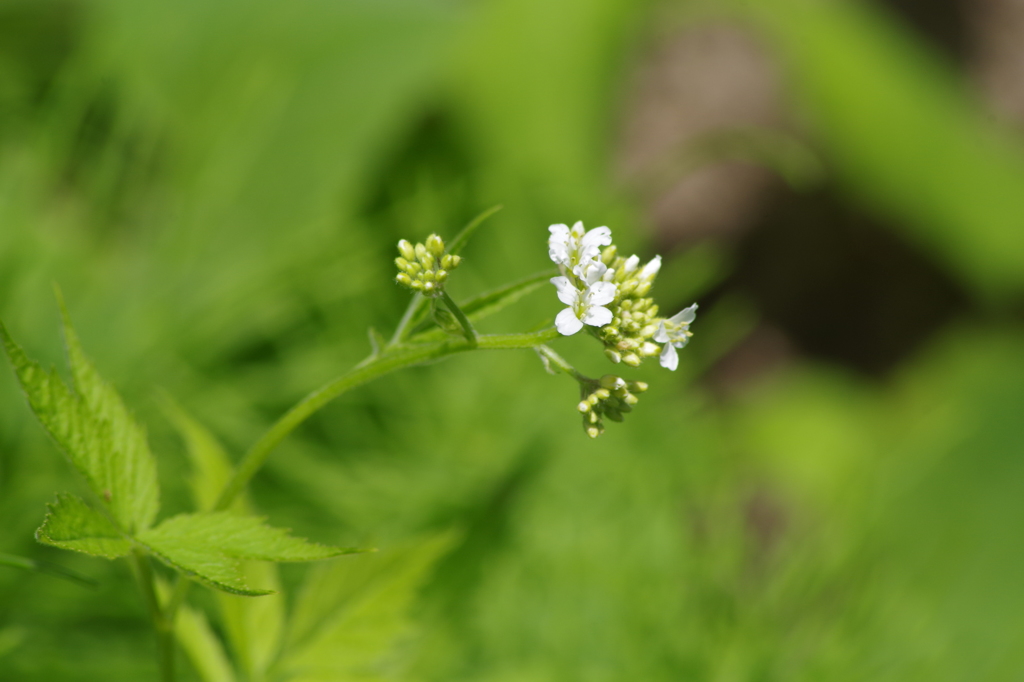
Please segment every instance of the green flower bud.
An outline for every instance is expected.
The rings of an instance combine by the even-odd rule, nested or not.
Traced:
[[[445,247],[443,240],[436,234],[432,234],[427,237],[425,245],[426,250],[436,258],[441,258],[444,253]]]
[[[617,376],[609,374],[607,374],[600,378],[600,385],[606,389],[613,390],[620,389],[626,386],[626,382],[621,378]]]
[[[406,260],[411,261],[416,258],[415,250],[412,244],[406,240],[403,239],[398,242],[398,248],[401,254]]]
[[[625,364],[632,367],[638,367],[641,363],[641,358],[636,354],[631,352],[622,357],[622,362]]]
[[[607,349],[604,351],[607,358],[612,362],[616,364],[621,363],[622,359],[621,355],[617,352],[611,349]]]
[[[396,277],[396,281],[400,284],[407,287],[411,287],[413,284],[411,277],[407,274],[401,271]]]

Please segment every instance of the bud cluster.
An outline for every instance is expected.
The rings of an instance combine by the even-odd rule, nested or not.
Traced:
[[[395,280],[401,285],[430,297],[439,296],[443,291],[444,285],[449,275],[461,262],[460,256],[445,253],[445,244],[437,234],[430,234],[424,243],[412,244],[404,238],[398,242],[398,249],[401,255],[394,261],[399,271]]]
[[[610,245],[601,252],[601,261],[608,269],[604,277],[617,285],[617,296],[608,306],[612,313],[611,323],[597,330],[597,336],[605,343],[605,354],[613,363],[621,362],[633,367],[640,365],[643,359],[658,355],[662,348],[652,341],[658,331],[661,320],[658,316],[658,307],[648,295],[661,265],[661,259],[658,255],[641,268],[636,255],[625,258],[618,255],[615,245]]]
[[[584,430],[592,438],[596,438],[604,432],[603,420],[605,417],[616,422],[621,422],[625,413],[631,412],[633,407],[638,401],[636,394],[646,391],[648,387],[645,382],[629,382],[617,376],[605,375],[599,380],[586,379],[580,383],[581,399],[577,409],[582,413]]]

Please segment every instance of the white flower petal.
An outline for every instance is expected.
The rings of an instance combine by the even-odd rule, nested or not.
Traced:
[[[585,295],[585,300],[587,304],[594,306],[601,306],[611,302],[615,297],[617,293],[617,284],[602,281],[595,283],[589,287]]]
[[[610,323],[613,318],[612,312],[607,308],[597,305],[591,305],[584,314],[582,321],[591,326],[602,327]]]
[[[550,282],[556,287],[558,299],[567,306],[575,306],[579,299],[580,293],[569,279],[563,276],[559,276],[550,279]]]
[[[695,303],[668,319],[675,324],[691,324],[695,319],[696,311],[699,305]]]
[[[583,238],[585,234],[585,229],[582,221],[577,221],[573,226],[570,231],[570,232],[574,239],[578,240]]]
[[[548,240],[549,250],[549,256],[554,263],[561,265],[568,265],[570,261],[571,248],[570,243],[569,228],[563,224],[556,224],[549,227],[551,235]]]
[[[636,255],[631,255],[625,262],[623,266],[625,274],[630,274],[636,270],[639,266],[639,257]]]
[[[589,287],[602,278],[608,269],[602,261],[590,259],[582,262],[572,270]]]
[[[653,340],[659,343],[667,343],[670,338],[665,325],[664,321],[661,321],[657,330],[653,336]]]
[[[605,226],[601,226],[593,229],[587,232],[581,241],[582,250],[586,251],[594,249],[598,249],[602,246],[607,246],[612,243],[611,230]]]
[[[567,336],[575,334],[583,328],[583,322],[579,320],[572,308],[565,308],[555,317],[555,324],[559,333]]]
[[[660,255],[656,256],[644,266],[639,274],[639,279],[646,280],[653,278],[660,270],[662,260]]]
[[[675,347],[671,344],[666,343],[663,347],[659,360],[659,364],[671,371],[675,371],[678,366],[678,355]]]

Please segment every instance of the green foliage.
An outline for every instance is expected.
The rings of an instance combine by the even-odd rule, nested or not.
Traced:
[[[402,642],[410,627],[410,612],[419,587],[426,581],[435,563],[451,545],[453,538],[447,534],[402,548],[376,554],[360,562],[335,563],[323,567],[310,576],[298,597],[288,632],[287,653],[282,657],[280,668],[286,678],[295,682],[327,682],[387,678],[388,658]],[[391,676],[402,671],[392,669]]]
[[[88,506],[82,499],[70,494],[59,494],[55,503],[49,504],[49,511],[42,525],[36,532],[36,539],[45,544],[111,559],[126,556],[131,550],[131,543],[111,521],[100,512]]]
[[[257,559],[267,561],[290,562],[311,561],[364,551],[353,548],[338,548],[319,545],[289,535],[287,531],[270,527],[255,517],[237,515],[229,511],[176,515],[153,528],[136,535],[137,540],[168,565],[212,587],[232,593],[253,596],[272,594],[272,590],[249,588],[239,565],[239,559]]]
[[[48,372],[26,356],[0,322],[0,336],[33,412],[85,479],[92,491],[107,509],[122,531],[131,532],[148,528],[159,509],[155,462],[146,442],[145,432],[136,423],[112,388],[105,384],[82,354],[77,338],[65,314],[64,325],[69,361],[75,381],[75,390],[69,389],[55,371]]]

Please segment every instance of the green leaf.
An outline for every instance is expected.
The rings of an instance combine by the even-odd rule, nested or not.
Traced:
[[[106,516],[89,506],[79,497],[67,493],[58,495],[55,503],[48,504],[49,511],[42,525],[36,532],[36,538],[40,543],[97,556],[112,559],[127,555],[131,549],[131,543]]]
[[[262,523],[262,519],[252,516],[241,516],[228,511],[178,515],[165,521],[155,528],[140,533],[136,539],[167,565],[211,587],[235,594],[254,596],[273,594],[272,590],[249,588],[241,569],[239,559],[258,559],[267,561],[290,562],[318,560],[365,550],[324,546],[291,536],[285,530],[273,528]]]
[[[298,598],[289,631],[289,638],[280,668],[289,679],[316,682],[372,677],[377,665],[407,633],[412,621],[411,611],[420,588],[438,559],[450,548],[454,538],[452,534],[445,534],[406,548],[377,554],[357,562],[339,562],[313,571]]]
[[[475,232],[485,221],[503,208],[500,204],[487,209],[478,215],[467,224],[451,241],[447,246],[447,253],[457,255],[466,245]]]
[[[62,303],[61,306],[68,354],[76,390],[69,389],[54,370],[47,372],[37,363],[29,359],[0,322],[0,334],[5,350],[34,413],[108,510],[121,529],[130,533],[150,526],[158,510],[159,498],[155,461],[147,445],[145,432],[133,419],[114,389],[105,383],[84,356]]]

